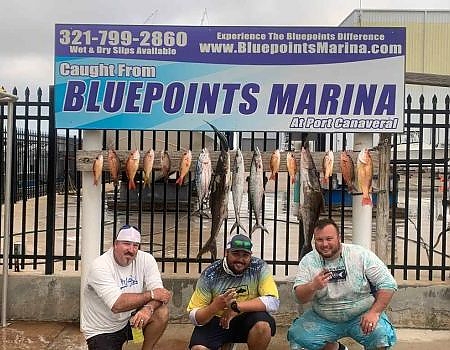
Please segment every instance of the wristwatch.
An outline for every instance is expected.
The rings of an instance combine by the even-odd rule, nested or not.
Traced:
[[[236,311],[234,312],[239,313],[242,311],[239,308],[236,300],[235,300],[231,302],[230,306],[231,310]]]

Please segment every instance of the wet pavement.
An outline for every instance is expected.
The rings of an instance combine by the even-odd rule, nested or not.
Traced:
[[[78,323],[54,322],[13,321],[6,327],[1,329],[1,350],[16,350],[20,349],[45,350],[87,350],[83,336],[80,332]],[[419,329],[397,329],[398,341],[395,350],[445,350],[449,348],[450,338],[450,331],[438,331]],[[155,350],[185,350],[193,327],[189,324],[171,323],[158,344]],[[288,350],[286,339],[287,327],[279,327],[269,347],[270,350]],[[358,350],[363,348],[349,339],[344,339],[343,343],[347,345],[350,350]],[[124,346],[124,350],[139,350],[141,345],[130,343]],[[246,346],[241,344],[237,348],[241,350],[246,350]]]

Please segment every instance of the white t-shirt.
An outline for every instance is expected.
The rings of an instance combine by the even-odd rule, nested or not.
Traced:
[[[140,293],[146,290],[150,290],[163,287],[161,278],[156,261],[151,254],[139,250],[136,257],[130,265],[123,267],[117,264],[113,255],[113,248],[110,248],[107,252],[95,259],[89,270],[84,291],[84,305],[82,306],[81,323],[81,327],[86,339],[99,334],[116,332],[125,327],[134,310],[118,313],[114,313],[110,310],[122,293]]]

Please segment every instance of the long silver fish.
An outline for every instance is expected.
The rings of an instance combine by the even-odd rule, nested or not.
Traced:
[[[252,209],[254,213],[256,222],[253,226],[250,232],[250,237],[254,231],[259,228],[268,233],[270,232],[261,224],[261,220],[260,215],[261,215],[262,203],[264,192],[264,177],[263,164],[261,154],[257,146],[253,154],[250,170],[249,183],[249,198]]]
[[[240,211],[243,195],[244,190],[245,178],[244,172],[245,172],[243,155],[239,148],[237,148],[232,169],[232,191],[233,203],[235,214],[235,222],[230,230],[230,234],[239,226],[246,234],[247,232],[242,224],[240,220]]]
[[[228,143],[225,135],[218,131],[216,127],[208,123],[214,130],[220,140],[221,146],[221,152],[218,158],[213,176],[211,182],[211,188],[209,202],[212,218],[210,238],[199,251],[197,255],[197,260],[204,254],[209,251],[213,259],[215,260],[217,256],[217,246],[216,239],[218,234],[225,219],[228,215],[228,198],[230,189],[231,181],[230,160]]]
[[[197,212],[202,216],[208,216],[203,210],[203,206],[206,205],[209,197],[210,186],[212,173],[212,167],[208,149],[204,147],[197,160],[196,165],[196,170],[195,181],[198,199],[198,208]]]
[[[300,258],[312,250],[311,241],[315,226],[324,207],[324,202],[317,170],[315,166],[314,161],[308,148],[302,147],[301,153],[300,170],[300,179],[301,185],[299,209],[299,218],[302,222],[303,229],[304,243],[301,250]]]

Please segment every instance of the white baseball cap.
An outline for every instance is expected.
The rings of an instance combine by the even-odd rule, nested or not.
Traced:
[[[124,225],[120,230],[117,235],[116,240],[122,241],[126,241],[131,242],[140,243],[141,239],[141,236],[139,231],[136,227],[128,225]]]

